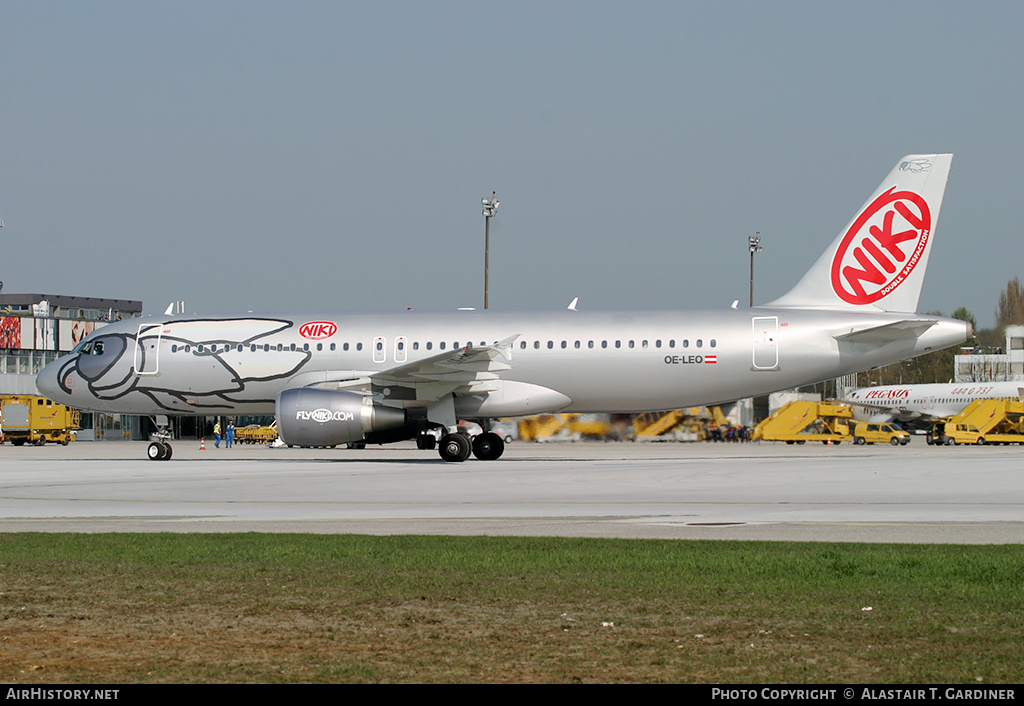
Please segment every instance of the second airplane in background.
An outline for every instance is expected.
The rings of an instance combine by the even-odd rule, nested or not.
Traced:
[[[951,417],[959,413],[971,402],[982,399],[1014,399],[1024,401],[1024,382],[988,382],[984,383],[946,383],[882,386],[856,389],[845,396],[843,401],[875,413],[874,420],[894,418],[902,422],[920,421],[924,422]]]

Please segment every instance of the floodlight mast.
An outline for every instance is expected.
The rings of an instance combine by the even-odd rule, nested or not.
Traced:
[[[496,192],[492,192],[492,197],[482,197],[482,213],[485,218],[485,250],[484,273],[484,309],[488,309],[489,305],[489,222],[491,218],[495,216],[499,203],[496,197]]]
[[[763,248],[759,246],[760,240],[760,233],[756,232],[754,236],[748,236],[748,244],[750,255],[750,307],[752,307],[754,295],[753,291],[754,283],[754,254],[763,251]]]

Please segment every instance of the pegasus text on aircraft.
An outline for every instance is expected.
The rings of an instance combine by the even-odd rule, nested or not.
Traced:
[[[93,333],[72,352],[46,367],[38,376],[38,388],[56,401],[82,409],[144,415],[276,415],[281,439],[291,445],[326,446],[353,442],[384,443],[418,437],[425,447],[429,430],[441,430],[441,457],[450,461],[501,456],[503,441],[488,431],[471,439],[457,431],[457,419],[481,420],[555,412],[642,412],[718,403],[803,385],[913,357],[967,340],[973,332],[961,321],[915,313],[953,155],[935,154],[904,157],[791,292],[768,304],[748,309],[592,313],[567,310],[549,314],[468,311],[447,313],[247,315],[229,317],[161,316],[115,322]],[[152,458],[168,458],[171,448],[159,440],[149,447]]]

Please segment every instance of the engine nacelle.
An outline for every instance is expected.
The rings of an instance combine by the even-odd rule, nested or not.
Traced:
[[[334,391],[306,388],[284,390],[276,397],[276,412],[279,436],[286,444],[300,446],[333,446],[339,444],[361,441],[367,433],[399,428],[406,424],[406,416],[404,410],[374,405],[370,397],[347,391]]]

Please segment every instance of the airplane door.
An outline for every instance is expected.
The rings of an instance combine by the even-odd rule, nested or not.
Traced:
[[[754,317],[752,321],[753,345],[753,370],[778,370],[778,317]]]
[[[160,325],[141,324],[136,337],[136,346],[133,361],[133,372],[137,375],[156,375],[159,371],[159,351],[163,331]]]

